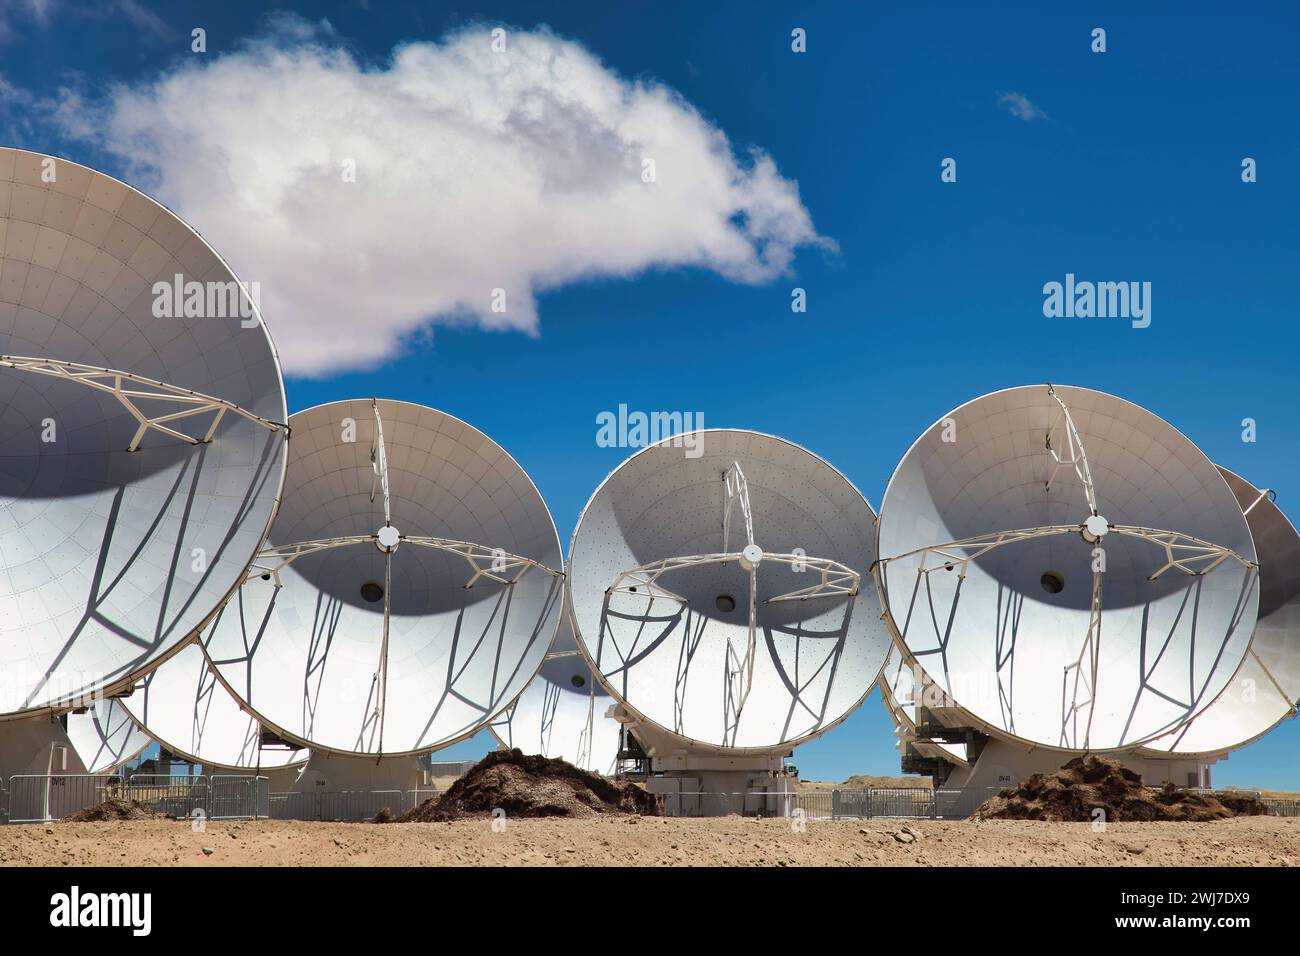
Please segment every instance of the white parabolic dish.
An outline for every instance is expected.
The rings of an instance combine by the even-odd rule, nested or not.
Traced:
[[[672,438],[635,453],[606,479],[583,510],[571,546],[568,585],[577,639],[602,682],[636,717],[699,748],[756,753],[791,747],[835,726],[863,701],[881,670],[889,645],[869,568],[874,557],[875,514],[860,493],[829,464],[806,450],[781,439],[740,429],[695,432],[688,447]]]
[[[542,667],[513,705],[490,725],[493,733],[505,747],[521,749],[524,753],[562,759],[578,767],[597,773],[610,774],[614,772],[619,745],[619,723],[606,715],[614,700],[594,676],[577,644],[570,621],[565,614]]]
[[[367,399],[331,403],[292,415],[290,460],[283,505],[250,579],[217,617],[202,639],[222,681],[268,727],[313,749],[348,754],[403,754],[429,751],[471,735],[515,699],[538,669],[554,635],[561,608],[561,551],[553,521],[537,489],[522,468],[496,443],[469,425],[437,410],[403,402]]]
[[[1177,730],[1147,744],[1148,750],[1176,754],[1216,754],[1235,749],[1260,737],[1280,721],[1294,715],[1300,695],[1300,535],[1266,493],[1230,471],[1219,469],[1246,514],[1260,562],[1260,592],[1259,617],[1248,653],[1228,686],[1208,708]]]
[[[280,748],[261,748],[261,727],[257,720],[241,709],[239,704],[216,678],[201,648],[191,643],[143,678],[134,693],[117,701],[149,735],[171,753],[208,768],[247,770],[278,768],[304,762],[309,757],[305,750],[294,751]]]
[[[224,261],[181,219],[130,186],[73,163],[15,149],[0,149],[0,564],[0,714],[31,713],[88,701],[99,691],[129,684],[132,678],[179,647],[241,582],[274,514],[284,471],[286,406],[279,364],[262,320]],[[203,294],[203,317],[157,317],[154,282],[174,287],[176,277],[227,293],[224,309],[210,310]]]
[[[1129,748],[1171,731],[1200,712],[1223,690],[1243,658],[1255,623],[1259,595],[1254,546],[1241,507],[1214,465],[1176,429],[1140,407],[1101,392],[1072,387],[1025,386],[985,395],[951,412],[919,437],[891,478],[881,510],[878,571],[890,620],[909,655],[988,732],[1039,746],[1099,751]]]
[[[67,714],[67,736],[88,774],[107,773],[132,760],[153,742],[140,728],[116,699],[99,699],[83,712]]]

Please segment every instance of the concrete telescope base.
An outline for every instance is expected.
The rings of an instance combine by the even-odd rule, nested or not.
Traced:
[[[1056,771],[1075,755],[1042,749],[1032,749],[996,738],[988,738],[971,766],[953,766],[951,771],[938,786],[945,790],[976,788],[998,788],[1018,786],[1034,773],[1050,773]],[[1116,760],[1142,777],[1143,783],[1149,786],[1161,786],[1168,781],[1179,787],[1210,787],[1210,766],[1220,758],[1214,757],[1198,759],[1154,756],[1149,752],[1102,755]]]
[[[795,779],[784,771],[784,758],[790,755],[788,747],[766,752],[745,753],[693,744],[640,722],[619,706],[613,717],[624,724],[644,752],[649,767],[644,782],[649,791],[663,796],[665,811],[673,816],[723,816],[733,814],[756,816],[788,816],[793,806]]]
[[[335,754],[313,750],[303,770],[290,789],[295,792],[390,791],[409,791],[429,786],[428,770],[429,760],[428,755],[378,758],[373,756]]]
[[[670,771],[663,774],[649,776],[645,782],[648,791],[663,795],[665,811],[672,816],[724,816],[733,814],[749,816],[789,816],[793,805],[794,779],[786,774],[776,775],[770,772],[728,771]]]
[[[88,772],[71,743],[59,718],[51,714],[0,721],[0,777],[7,779],[14,775],[83,774]]]

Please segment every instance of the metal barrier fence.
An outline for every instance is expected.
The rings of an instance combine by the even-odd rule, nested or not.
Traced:
[[[371,821],[385,809],[395,817],[444,792],[436,789],[365,791],[270,792],[268,778],[242,775],[186,776],[134,775],[125,781],[117,775],[13,775],[5,787],[0,779],[0,822],[35,823],[55,821],[114,797],[134,800],[151,809],[179,819],[201,815],[213,820],[254,819],[353,822]],[[809,819],[868,819],[873,818],[964,819],[1000,789],[993,787],[929,791],[921,788],[877,788],[803,792],[663,793],[664,811],[671,816],[696,816],[716,813],[782,817],[800,814]],[[1251,791],[1225,791],[1239,795],[1256,795],[1272,814],[1283,817],[1300,817],[1300,799],[1267,797]]]
[[[660,797],[664,815],[676,817],[691,817],[729,815],[764,816],[790,816],[798,795],[788,792],[746,791],[727,792],[713,791],[669,791],[656,793]]]
[[[382,791],[326,791],[282,792],[270,794],[269,818],[280,820],[360,822],[372,820],[385,809],[395,816],[404,812],[404,793],[398,790]]]
[[[798,793],[794,795],[793,807],[812,819],[867,819],[881,817],[924,819],[966,817],[983,801],[996,792],[996,788],[979,788],[967,791],[933,791],[921,788],[867,788]]]
[[[195,809],[207,813],[208,779],[202,775],[181,775],[136,774],[129,776],[121,795],[137,800],[152,809],[178,819],[193,817]]]
[[[964,800],[950,799],[939,802],[930,790],[919,788],[870,788],[866,789],[839,789],[827,791],[783,792],[752,791],[731,793],[682,791],[662,793],[664,813],[669,816],[695,816],[725,814],[786,817],[799,813],[810,819],[866,819],[876,817],[935,818],[937,804],[954,813],[969,815],[966,804],[972,809],[989,796],[983,789],[968,794]]]
[[[269,818],[283,820],[346,822],[369,822],[386,809],[395,817],[415,808],[425,801],[446,791],[435,789],[413,789],[415,790],[274,792],[268,795]]]
[[[967,819],[983,803],[1000,792],[1004,788],[994,787],[975,787],[959,789],[941,789],[935,791],[933,819]]]
[[[440,795],[446,791],[435,789],[418,789],[407,791],[404,796],[403,812],[410,811],[424,802]]]
[[[1272,814],[1281,817],[1300,817],[1300,800],[1287,798],[1261,797],[1261,801],[1268,807]]]
[[[13,775],[9,784],[8,823],[52,822],[104,801],[122,789],[122,779],[115,775]]]
[[[7,794],[5,821],[11,823],[37,823],[57,821],[113,798],[132,800],[155,812],[163,813],[178,819],[199,816],[209,819],[254,819],[267,817],[269,807],[269,780],[264,777],[227,775],[173,777],[158,775],[133,776],[125,781],[117,775],[66,774],[62,775],[15,775],[10,778]]]
[[[268,778],[233,775],[213,775],[210,780],[207,810],[208,818],[216,820],[270,818],[270,782]]]

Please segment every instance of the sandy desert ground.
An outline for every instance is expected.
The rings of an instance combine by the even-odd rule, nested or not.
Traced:
[[[634,865],[639,866],[724,865],[765,866],[845,865],[849,866],[976,865],[1291,866],[1300,863],[1300,819],[1268,817],[1240,818],[1210,823],[1112,823],[1104,834],[1092,831],[1091,825],[1008,821],[971,822],[875,820],[867,821],[809,821],[804,832],[795,832],[788,821],[735,818],[677,819],[614,816],[590,820],[545,819],[508,821],[504,832],[493,832],[487,820],[434,824],[337,824],[275,821],[209,823],[205,833],[193,833],[188,822],[150,821],[0,826],[0,866],[142,865],[201,866],[297,865],[532,866]]]

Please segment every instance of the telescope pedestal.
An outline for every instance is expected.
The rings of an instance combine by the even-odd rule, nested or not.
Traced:
[[[376,757],[360,755],[342,755],[314,750],[292,788],[294,792],[386,791],[408,791],[429,787],[428,772],[429,762],[427,756]]]
[[[793,806],[795,779],[784,771],[784,759],[792,753],[788,748],[748,753],[743,753],[693,744],[638,721],[622,707],[618,707],[613,717],[628,727],[648,757],[649,771],[645,780],[646,790],[663,796],[665,812],[672,816],[722,816],[734,814],[750,816],[789,816]]]

